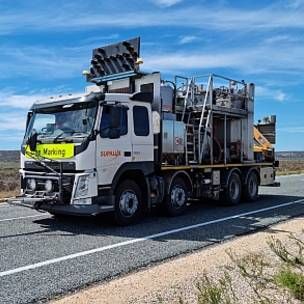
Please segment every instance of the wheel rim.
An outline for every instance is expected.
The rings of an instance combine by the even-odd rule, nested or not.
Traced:
[[[122,214],[127,217],[130,217],[134,215],[138,209],[139,202],[137,196],[135,192],[131,190],[125,190],[120,196],[119,203],[119,207]]]
[[[229,190],[231,199],[233,200],[237,200],[240,194],[240,187],[239,183],[235,180],[232,180],[230,184]]]
[[[256,195],[257,191],[257,184],[254,178],[255,177],[251,177],[249,180],[248,185],[248,192],[251,197],[254,197]]]
[[[178,208],[183,206],[186,202],[186,193],[184,189],[180,187],[176,186],[172,189],[171,194],[171,203],[174,207],[178,207]]]

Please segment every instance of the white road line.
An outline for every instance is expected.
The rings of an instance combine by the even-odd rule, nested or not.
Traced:
[[[102,252],[107,250],[125,246],[130,245],[141,242],[168,235],[201,227],[234,219],[266,211],[268,211],[292,205],[299,203],[304,203],[304,199],[300,199],[298,200],[284,203],[274,206],[264,208],[247,212],[234,215],[218,219],[200,223],[166,231],[150,235],[144,237],[138,238],[101,247],[64,256],[56,258],[17,268],[1,272],[0,273],[0,277],[3,277],[25,271],[30,270],[49,265],[80,257],[96,253]]]
[[[4,222],[16,220],[31,218],[40,217],[44,217],[47,215],[45,214],[36,214],[38,215],[33,215],[18,217],[12,218],[0,219],[0,222]]]
[[[5,202],[0,202],[0,207],[5,207],[9,206],[9,204]]]

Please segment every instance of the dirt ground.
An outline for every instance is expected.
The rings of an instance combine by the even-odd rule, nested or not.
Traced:
[[[184,303],[196,303],[196,294],[195,283],[205,271],[213,277],[217,277],[220,268],[231,263],[226,251],[231,250],[241,256],[250,253],[262,253],[270,258],[272,253],[268,247],[267,242],[272,235],[283,241],[287,241],[289,232],[296,234],[301,234],[304,227],[304,217],[300,217],[271,227],[265,231],[246,236],[240,237],[234,240],[187,255],[172,260],[108,282],[93,286],[70,295],[58,300],[52,301],[52,304],[59,304],[112,303],[179,303],[179,297],[183,299]],[[239,292],[244,292],[241,281]]]

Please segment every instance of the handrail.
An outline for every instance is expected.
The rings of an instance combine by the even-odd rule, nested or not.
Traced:
[[[184,99],[184,106],[181,120],[184,121],[185,114],[187,106],[187,103],[190,91],[190,87],[192,86],[193,82],[193,78],[188,78],[187,81],[187,88],[186,95]]]
[[[213,80],[213,76],[212,73],[209,77],[206,92],[206,96],[205,94],[203,106],[200,119],[198,133],[198,139],[199,157],[199,164],[201,161],[202,150],[201,135],[202,125],[204,117],[206,106],[207,100],[210,93],[211,83]]]

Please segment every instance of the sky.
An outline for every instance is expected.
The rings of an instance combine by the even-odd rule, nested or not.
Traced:
[[[141,53],[144,63],[141,69],[148,72],[160,71],[164,78],[171,80],[174,75],[204,75],[210,72],[256,84],[255,113],[255,121],[267,115],[277,114],[277,150],[304,150],[304,0],[260,1],[242,0],[228,1],[223,0],[205,1],[175,0],[130,0],[126,1],[78,0],[68,1],[54,0],[50,1],[32,0],[0,0],[0,150],[11,149],[19,149],[24,133],[27,110],[35,100],[63,94],[83,92],[87,84],[82,75],[82,70],[88,69],[93,48],[139,36],[141,37]]]

